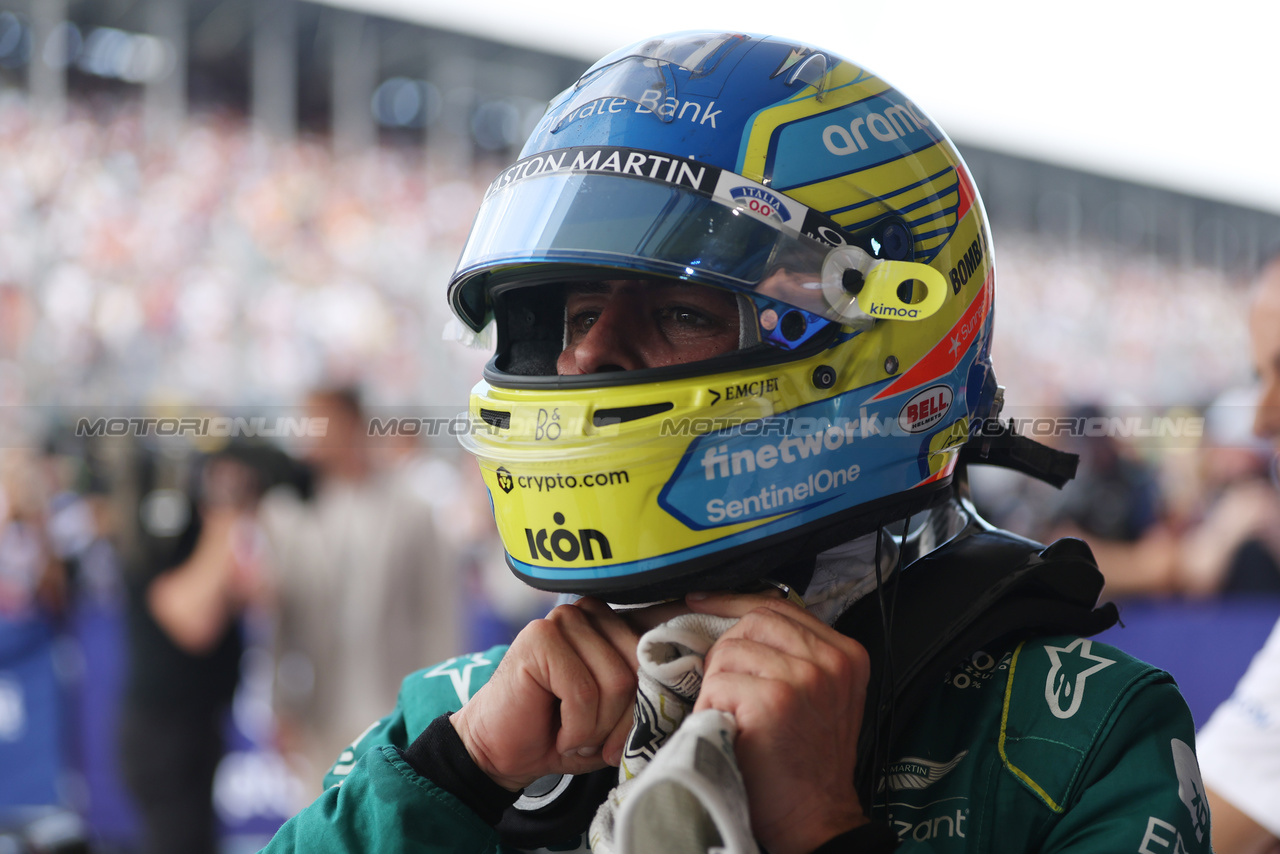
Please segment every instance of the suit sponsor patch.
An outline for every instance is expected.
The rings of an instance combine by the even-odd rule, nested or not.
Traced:
[[[1045,646],[1045,650],[1049,657],[1052,665],[1046,679],[1045,698],[1051,713],[1059,719],[1069,719],[1077,713],[1081,705],[1086,688],[1088,677],[1117,662],[1093,653],[1091,639],[1078,638],[1064,647]]]

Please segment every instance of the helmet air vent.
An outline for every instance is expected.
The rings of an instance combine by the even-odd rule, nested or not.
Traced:
[[[500,429],[510,429],[511,413],[508,411],[502,411],[480,408],[480,416],[483,421],[493,427]]]
[[[641,419],[673,409],[675,404],[669,402],[658,403],[616,408],[598,409],[593,414],[593,426],[598,427],[604,427]]]
[[[823,100],[827,84],[828,60],[824,54],[812,54],[798,62],[787,82],[787,86],[793,86],[799,81],[814,87],[817,91],[817,101]]]

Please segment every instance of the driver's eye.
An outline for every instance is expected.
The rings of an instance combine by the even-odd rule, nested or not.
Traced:
[[[570,314],[567,320],[567,332],[570,340],[577,340],[586,335],[599,318],[599,312],[592,309],[578,311]]]
[[[704,327],[710,324],[711,320],[702,312],[685,307],[674,307],[663,310],[660,317],[664,320],[688,327]]]

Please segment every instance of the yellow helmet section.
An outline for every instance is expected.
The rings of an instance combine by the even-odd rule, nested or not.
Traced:
[[[492,498],[499,531],[513,559],[538,567],[542,578],[610,577],[612,566],[634,564],[655,556],[697,548],[755,526],[758,522],[731,524],[738,507],[724,507],[724,527],[694,529],[659,506],[658,500],[694,437],[773,416],[815,400],[810,365],[798,362],[764,375],[755,370],[680,381],[622,387],[603,397],[598,390],[560,391],[550,406],[541,392],[496,388],[482,382],[473,390],[470,413],[473,427],[465,443],[476,456]]]

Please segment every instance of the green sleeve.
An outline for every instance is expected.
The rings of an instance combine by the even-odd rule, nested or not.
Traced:
[[[444,854],[448,852],[500,852],[498,833],[452,796],[412,770],[393,746],[383,745],[365,751],[340,786],[329,787],[318,799],[284,825],[264,850],[264,854],[287,852],[377,852],[381,854]]]
[[[507,648],[496,647],[483,652],[458,657],[410,675],[404,679],[395,711],[363,732],[340,756],[325,779],[327,788],[317,800],[287,822],[263,851],[269,854],[296,852],[375,852],[382,854],[428,854],[432,852],[498,852],[498,834],[457,799],[414,771],[399,754],[433,719],[448,711],[457,711],[490,677]]]
[[[1080,854],[1095,852],[1136,852],[1140,854],[1206,854],[1211,851],[1209,813],[1194,752],[1194,725],[1184,699],[1169,676],[1162,679],[1135,684],[1128,696],[1119,697],[1112,708],[1111,725],[1097,743],[1081,775],[1075,796],[1049,835],[1041,851]]]

